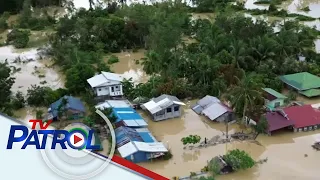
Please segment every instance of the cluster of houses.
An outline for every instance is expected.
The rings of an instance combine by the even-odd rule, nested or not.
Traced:
[[[116,143],[116,147],[121,156],[126,159],[136,163],[146,161],[163,156],[168,150],[164,144],[157,141],[148,129],[148,124],[135,109],[135,106],[131,104],[128,100],[117,98],[123,96],[123,89],[122,85],[123,77],[117,74],[108,72],[103,72],[87,80],[97,97],[103,100],[95,108],[99,109],[112,108],[112,112],[116,119],[115,125]],[[267,132],[270,134],[280,129],[286,128],[291,129],[296,132],[301,131],[313,130],[320,128],[320,105],[306,105],[297,102],[291,103],[288,107],[288,97],[270,88],[264,88],[265,106],[267,110],[265,117],[269,125]],[[168,119],[180,117],[182,113],[182,108],[185,104],[174,96],[164,94],[158,97],[153,98],[140,106],[149,114],[153,121],[160,121]],[[206,116],[209,120],[219,122],[234,122],[236,118],[235,114],[231,108],[219,99],[215,97],[207,95],[190,107],[197,114]],[[305,72],[282,76],[280,78],[287,86],[287,88],[295,90],[300,94],[310,98],[316,96],[320,96],[320,78],[309,73]],[[52,119],[56,120],[59,116],[59,109],[63,108],[69,119],[78,119],[85,116],[85,107],[80,99],[69,96],[65,96],[51,104],[48,110],[48,119]],[[61,103],[66,103],[62,108]]]
[[[310,105],[299,102],[289,103],[289,99],[284,95],[272,89],[268,88],[264,88],[266,102],[265,104],[267,111],[265,117],[268,122],[269,126],[267,134],[271,134],[281,129],[291,129],[295,132],[314,130],[320,128],[320,115],[319,104]],[[302,95],[309,98],[320,96],[320,79],[319,77],[306,72],[292,74],[281,76],[280,79],[286,84],[287,88],[293,90]]]

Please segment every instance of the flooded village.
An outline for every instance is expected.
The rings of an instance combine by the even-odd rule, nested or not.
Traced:
[[[306,72],[302,74],[289,74],[279,77],[284,88],[279,92],[267,87],[262,90],[266,113],[262,114],[269,123],[269,128],[265,134],[260,134],[253,140],[238,140],[230,137],[235,133],[243,132],[248,134],[253,131],[249,126],[245,127],[238,124],[239,117],[232,115],[234,111],[229,102],[220,97],[209,98],[211,102],[201,106],[201,98],[189,98],[179,99],[174,96],[164,94],[138,103],[126,100],[121,80],[132,78],[134,84],[145,83],[152,77],[144,71],[142,60],[146,54],[146,49],[124,50],[119,53],[111,53],[104,56],[104,61],[108,61],[111,55],[117,57],[119,61],[110,65],[111,73],[102,71],[86,81],[96,96],[101,96],[96,104],[95,108],[100,109],[111,108],[115,119],[114,125],[117,138],[116,146],[118,155],[136,163],[141,166],[169,178],[177,177],[181,178],[189,176],[191,172],[200,172],[212,158],[224,155],[229,151],[237,149],[246,151],[255,161],[267,159],[265,163],[256,165],[252,168],[214,177],[218,180],[258,180],[293,179],[318,180],[320,176],[318,172],[320,153],[312,147],[316,142],[320,142],[320,118],[319,107],[320,101],[319,90],[320,84],[318,75],[313,75]],[[34,36],[40,38],[39,46],[36,41],[32,47],[18,50],[11,46],[0,46],[0,61],[5,61],[17,71],[12,74],[16,78],[11,91],[26,94],[31,85],[35,84],[56,89],[65,87],[65,76],[60,67],[54,64],[51,59],[41,54],[38,49],[44,45],[41,33]],[[300,23],[320,30],[320,1],[314,0],[288,0],[282,2],[279,7],[291,13],[295,13],[317,18],[313,21],[305,21]],[[227,133],[232,140],[199,147],[200,142],[190,148],[182,144],[181,139],[190,135],[197,135],[201,137],[201,141],[216,139],[226,139]],[[13,113],[18,120],[26,121],[36,117],[37,108],[27,106]],[[256,0],[247,0],[244,5],[246,9],[267,9],[269,5],[255,4]],[[255,20],[264,19],[281,23],[281,18],[270,17],[265,15],[252,15],[246,12],[245,15]],[[214,13],[193,13],[194,18],[206,19],[214,17]],[[109,141],[102,138],[103,151],[98,152],[104,155],[108,155]],[[88,1],[74,1],[75,7],[89,7]],[[316,52],[320,52],[320,39],[314,41]],[[293,99],[287,100],[292,91],[296,92]],[[308,5],[310,11],[300,11]],[[305,124],[306,119],[312,119],[310,124]],[[169,151],[172,157],[164,159]],[[40,107],[44,112],[50,107]],[[110,96],[122,96],[122,98],[110,98]],[[252,118],[255,125],[259,119]],[[90,107],[85,107],[87,113]],[[273,117],[279,115],[279,120]],[[231,121],[226,127],[226,121]],[[102,128],[100,132],[106,131]]]

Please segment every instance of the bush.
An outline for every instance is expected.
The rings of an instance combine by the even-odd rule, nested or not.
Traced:
[[[24,48],[28,45],[29,39],[30,31],[15,29],[13,29],[7,36],[7,44],[11,44],[12,45],[16,48]]]
[[[50,105],[52,103],[56,101],[65,95],[67,95],[68,91],[64,89],[52,90],[51,88],[47,87],[41,87],[36,85],[32,85],[27,91],[27,103],[31,106],[42,107],[46,107]]]
[[[12,99],[12,101],[11,99],[12,108],[16,110],[19,109],[23,108],[25,105],[25,100],[23,95],[21,91],[20,93],[19,90]]]
[[[108,60],[108,64],[113,64],[119,62],[119,58],[116,56],[112,55]]]
[[[242,169],[242,170],[250,168],[254,166],[255,165],[255,161],[251,158],[249,154],[248,154],[244,151],[237,149],[230,151],[222,158],[226,161],[227,165],[228,163],[231,167],[232,165],[233,170],[238,170]]]
[[[168,160],[172,158],[173,156],[170,150],[167,152],[165,152],[163,158],[164,160]]]

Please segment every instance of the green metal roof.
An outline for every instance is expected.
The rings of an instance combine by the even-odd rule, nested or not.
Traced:
[[[278,98],[284,99],[288,98],[287,97],[280,93],[270,88],[263,88],[263,90],[272,95]]]
[[[307,72],[302,72],[300,73],[292,74],[281,76],[280,79],[285,83],[300,91],[302,91],[310,89],[319,88],[320,86],[320,77],[314,75]]]
[[[305,96],[310,97],[320,96],[320,89],[308,89],[310,90],[300,91],[299,93]]]

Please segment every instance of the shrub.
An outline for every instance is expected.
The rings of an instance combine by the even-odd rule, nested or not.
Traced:
[[[7,44],[11,44],[12,45],[16,48],[24,48],[28,45],[29,39],[30,31],[15,29],[13,29],[9,34],[8,32],[7,39]]]
[[[113,64],[119,62],[119,58],[116,56],[112,55],[108,60],[108,64]]]
[[[231,167],[232,165],[233,170],[247,169],[252,167],[255,165],[255,161],[251,158],[249,154],[248,154],[244,151],[237,149],[234,150],[230,151],[222,158],[226,161],[227,165],[228,163]]]
[[[25,105],[25,100],[23,95],[22,92],[18,91],[12,99],[11,104],[12,104],[12,108],[16,110],[19,109],[23,108]]]
[[[173,156],[170,150],[167,152],[165,152],[163,158],[164,160],[168,160],[172,158]]]

